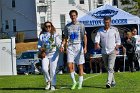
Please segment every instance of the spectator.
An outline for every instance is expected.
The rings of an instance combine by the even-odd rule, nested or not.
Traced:
[[[64,66],[64,59],[63,61],[64,57],[64,53],[59,51],[59,57],[57,66],[58,68],[58,74],[63,74]]]
[[[125,54],[126,56],[126,50],[124,46],[122,45],[120,45],[120,46],[116,52],[117,55],[124,55],[124,56],[119,56],[117,58],[116,56],[115,65],[115,72],[118,72],[123,71],[123,67],[122,66],[123,64],[122,63],[124,62],[124,58]]]
[[[138,35],[137,34],[137,29],[133,27],[131,30],[132,36],[133,37],[136,39],[136,48],[135,55],[134,59],[135,65],[136,70],[139,70],[140,66],[139,68],[140,62],[139,63],[140,59],[140,36]],[[138,62],[138,60],[139,60],[139,61]]]
[[[97,56],[97,58],[91,58],[99,54],[100,56],[101,52],[101,49],[96,49],[98,50],[91,49],[90,54],[90,73],[93,73],[93,61],[96,65],[99,64],[100,72],[101,74],[102,72],[102,58]],[[97,70],[97,67],[96,68]],[[96,72],[97,72],[97,71],[96,70]]]
[[[126,49],[126,54],[128,58],[129,68],[130,66],[130,71],[133,72],[135,71],[133,64],[134,60],[135,52],[136,46],[135,48],[136,41],[134,37],[132,37],[132,33],[131,32],[127,32],[127,37],[124,41],[124,46]]]

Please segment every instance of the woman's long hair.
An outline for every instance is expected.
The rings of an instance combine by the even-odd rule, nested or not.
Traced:
[[[56,31],[56,30],[52,23],[52,22],[51,22],[48,21],[44,23],[41,28],[42,28],[42,31],[39,33],[41,34],[47,31],[46,30],[45,27],[46,29],[46,24],[49,23],[50,23],[51,27],[51,32],[50,32],[52,36]]]

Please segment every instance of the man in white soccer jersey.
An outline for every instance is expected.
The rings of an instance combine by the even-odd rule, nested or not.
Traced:
[[[86,33],[84,25],[80,23],[77,21],[78,13],[76,10],[71,10],[69,13],[70,17],[72,21],[72,22],[66,25],[64,31],[64,37],[60,50],[63,51],[64,49],[64,43],[65,45],[67,40],[68,41],[67,54],[67,58],[68,66],[70,73],[73,83],[72,87],[71,88],[71,89],[75,89],[78,84],[78,89],[82,89],[83,75],[83,63],[85,63],[84,54],[85,53],[87,52],[87,40]],[[75,63],[78,65],[79,69],[79,82],[76,82],[74,74],[75,72],[73,66],[74,62]],[[84,45],[84,49],[83,47]]]

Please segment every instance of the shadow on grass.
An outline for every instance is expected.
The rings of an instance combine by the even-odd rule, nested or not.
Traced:
[[[87,88],[95,88],[104,89],[108,89],[106,87],[102,86],[83,86],[84,89],[84,87]]]
[[[34,88],[26,87],[28,88],[24,87],[26,88],[0,88],[0,90],[46,90],[43,88]],[[57,85],[57,89],[70,89],[71,87],[71,85]],[[95,88],[104,89],[108,89],[103,86],[83,86],[83,88]]]
[[[104,89],[108,89],[104,86],[91,86],[83,85],[83,88],[97,88]],[[57,85],[57,87],[65,88],[66,89],[70,89],[71,87],[71,85]]]
[[[0,90],[44,90],[44,88],[0,88]]]
[[[71,85],[57,85],[57,88],[60,89],[70,89],[71,87]]]

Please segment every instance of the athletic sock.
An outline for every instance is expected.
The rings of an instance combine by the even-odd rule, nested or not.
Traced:
[[[74,72],[69,73],[71,74],[71,76],[73,83],[76,83]]]
[[[79,76],[79,86],[82,86],[83,80],[83,76]]]

